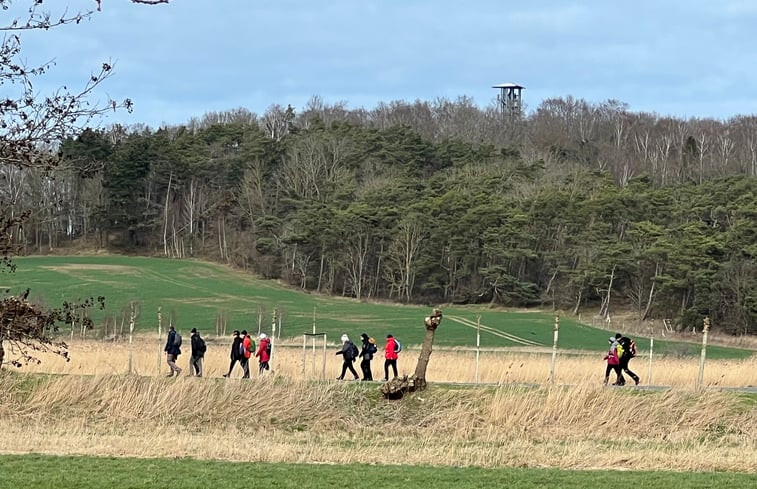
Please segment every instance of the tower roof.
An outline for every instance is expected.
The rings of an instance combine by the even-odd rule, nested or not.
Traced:
[[[492,88],[518,88],[522,89],[526,87],[524,87],[514,83],[502,83],[504,84],[500,84],[492,86]]]

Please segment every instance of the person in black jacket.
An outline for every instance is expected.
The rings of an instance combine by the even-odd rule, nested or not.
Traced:
[[[179,343],[177,340],[177,334],[173,325],[170,325],[169,328],[167,340],[164,350],[166,353],[167,363],[170,369],[170,371],[167,377],[172,377],[175,373],[177,376],[181,373],[182,369],[176,365],[176,361],[181,352]]]
[[[377,347],[375,344],[375,340],[369,337],[366,333],[362,333],[361,336],[362,344],[362,348],[359,356],[362,360],[360,365],[363,376],[362,381],[373,381],[371,366],[371,361],[374,355],[377,351]]]
[[[194,374],[198,377],[202,377],[203,365],[203,360],[206,349],[206,345],[196,328],[192,328],[191,333],[191,347],[190,374]]]
[[[231,359],[229,369],[227,373],[222,376],[224,377],[229,377],[231,374],[235,363],[239,362],[243,356],[242,347],[242,339],[238,330],[234,330],[233,333],[233,339],[231,347],[230,358]]]
[[[343,380],[345,374],[348,368],[353,375],[355,380],[359,380],[359,377],[352,364],[355,360],[357,356],[357,348],[347,335],[343,334],[341,338],[343,344],[341,350],[335,353],[338,355],[343,355],[343,363],[341,375],[336,380]]]
[[[637,386],[639,383],[639,376],[630,370],[629,365],[630,360],[635,356],[635,351],[632,351],[632,340],[628,337],[624,336],[617,332],[615,336],[617,342],[623,347],[623,353],[619,360],[619,368],[630,376],[634,381]],[[623,382],[622,386],[625,382],[624,380]]]

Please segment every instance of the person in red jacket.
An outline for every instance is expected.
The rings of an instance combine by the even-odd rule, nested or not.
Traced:
[[[394,377],[398,377],[397,363],[398,355],[396,349],[396,342],[392,334],[388,334],[385,348],[384,381],[388,381],[389,377],[389,367],[391,366],[393,370]]]
[[[612,371],[616,372],[616,382],[612,385],[624,385],[625,381],[620,366],[620,357],[622,353],[622,347],[619,348],[619,344],[614,337],[609,337],[610,346],[609,350],[604,359],[607,363],[605,374],[604,385],[607,385]]]
[[[243,378],[250,378],[249,367],[249,360],[252,355],[253,343],[249,335],[246,330],[242,330],[241,334],[243,338],[242,343],[242,347],[240,358],[240,363],[243,369]]]
[[[255,356],[259,358],[259,373],[261,373],[265,370],[269,370],[270,352],[271,354],[270,340],[265,333],[261,333],[259,337],[260,341],[259,347],[255,355]]]

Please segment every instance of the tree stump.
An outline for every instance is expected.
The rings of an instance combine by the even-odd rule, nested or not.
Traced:
[[[396,377],[382,385],[381,391],[385,399],[401,399],[407,393],[425,390],[427,387],[426,372],[432,349],[435,333],[442,320],[442,311],[438,309],[434,309],[431,316],[425,318],[424,323],[426,331],[421,351],[414,374],[411,376]]]

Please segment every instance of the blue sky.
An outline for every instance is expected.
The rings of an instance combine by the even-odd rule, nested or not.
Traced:
[[[722,119],[757,111],[757,0],[688,1],[511,1],[315,0],[172,0],[170,4],[149,7],[131,4],[128,0],[103,0],[103,9],[89,21],[44,32],[23,34],[23,53],[29,63],[56,59],[56,66],[34,85],[42,94],[62,85],[77,87],[105,61],[114,61],[117,71],[96,97],[134,100],[134,113],[119,112],[108,117],[103,123],[180,124],[209,112],[243,107],[261,115],[272,103],[301,109],[314,94],[331,103],[342,101],[350,108],[372,108],[380,101],[470,97],[481,107],[492,104],[497,92],[491,85],[510,81],[526,86],[522,96],[530,112],[546,98],[572,96],[594,102],[615,99],[627,103],[632,111],[645,111],[684,118],[703,117]],[[47,0],[48,10],[67,4],[70,11],[94,8],[94,0]]]

